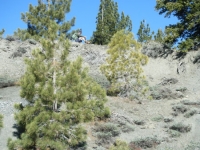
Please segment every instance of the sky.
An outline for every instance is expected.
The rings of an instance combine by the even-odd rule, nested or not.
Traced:
[[[159,15],[159,13],[155,10],[156,0],[113,0],[118,3],[118,11],[121,15],[122,10],[125,15],[129,15],[132,22],[133,27],[132,32],[137,40],[137,34],[140,24],[140,22],[144,19],[146,23],[148,23],[150,27],[151,31],[157,32],[158,28],[164,30],[167,25],[176,23],[177,19],[172,16],[171,18],[165,18],[164,15]],[[75,29],[82,28],[82,34],[86,36],[89,40],[96,28],[96,18],[99,11],[100,0],[72,0],[70,12],[66,14],[66,21],[72,19],[74,16],[76,19],[75,24],[72,28],[72,30],[77,30]],[[5,37],[9,35],[13,35],[18,28],[23,29],[27,29],[27,24],[21,20],[21,13],[28,12],[29,4],[36,6],[37,4],[37,0],[19,0],[21,1],[13,0],[1,0],[0,11],[0,31],[3,27],[5,30],[3,37]]]

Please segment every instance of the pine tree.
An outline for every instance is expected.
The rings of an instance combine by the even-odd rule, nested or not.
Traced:
[[[121,14],[121,17],[119,21],[118,20],[117,31],[119,31],[125,29],[126,29],[126,30],[131,32],[132,28],[132,21],[131,21],[129,16],[127,15],[126,17],[123,11]]]
[[[142,21],[141,21],[139,29],[137,34],[138,38],[138,42],[147,42],[151,40],[152,40],[152,35],[155,33],[151,32],[149,25],[150,24],[145,24],[145,20],[144,20]]]
[[[101,2],[99,8],[99,12],[97,16],[96,27],[96,31],[94,32],[91,40],[93,44],[95,44],[104,45],[109,43],[113,35],[118,31],[122,29],[126,29],[130,31],[132,30],[132,23],[129,16],[125,16],[123,12],[120,19],[120,15],[118,12],[118,4],[112,0],[101,0]]]
[[[15,107],[20,111],[14,115],[18,126],[21,133],[20,138],[14,141],[10,139],[8,141],[8,145],[9,149],[21,149],[60,150],[69,149],[69,147],[76,147],[85,145],[86,137],[86,131],[80,125],[80,123],[90,121],[97,117],[101,119],[110,115],[109,108],[103,107],[106,100],[106,95],[104,90],[88,76],[88,72],[87,68],[82,68],[82,60],[79,56],[75,62],[70,62],[67,58],[70,46],[69,41],[65,39],[65,34],[57,34],[63,28],[53,20],[52,20],[50,16],[54,15],[53,9],[48,5],[44,5],[50,14],[43,18],[46,23],[46,30],[43,30],[43,35],[40,39],[43,49],[35,49],[32,53],[32,58],[24,60],[27,66],[26,71],[20,82],[21,88],[21,97],[27,100],[28,104],[24,106],[21,104],[16,104]],[[30,8],[36,10],[40,9],[40,2],[39,5],[32,8]],[[42,22],[41,18],[30,18],[36,21],[38,20]],[[63,15],[65,10],[63,10]]]
[[[158,29],[157,33],[154,35],[154,40],[161,43],[164,43],[165,34],[164,33],[162,30],[163,29]]]
[[[0,30],[0,37],[4,34],[5,30],[3,28],[1,32]]]
[[[194,48],[199,45],[200,45],[200,18],[199,20],[200,12],[200,1],[198,0],[182,0],[176,1],[178,0],[173,1],[169,0],[157,0],[156,3],[156,7],[155,7],[159,12],[159,14],[165,14],[165,17],[175,16],[178,20],[179,21],[175,24],[169,25],[166,27],[166,31],[167,35],[165,41],[166,42],[171,44],[175,44],[178,43],[178,48],[181,50],[186,51]]]
[[[0,130],[3,126],[3,115],[0,114]]]
[[[47,16],[49,16],[48,20],[49,19],[56,22],[60,27],[58,33],[60,34],[64,33],[65,34],[70,30],[71,26],[73,26],[75,22],[75,18],[73,18],[69,21],[66,22],[65,19],[65,14],[69,12],[70,10],[71,0],[44,0],[47,2],[43,2],[43,0],[38,0],[38,4],[37,8],[30,4],[29,8],[29,12],[23,13],[21,14],[21,18],[27,25],[27,29],[23,30],[18,28],[18,29],[15,33],[14,31],[14,35],[18,36],[21,40],[25,40],[31,38],[38,40],[39,38],[43,36],[43,34],[48,28]]]
[[[132,33],[125,30],[121,30],[116,33],[112,38],[110,43],[109,44],[109,48],[107,52],[109,55],[106,60],[107,63],[101,66],[101,70],[105,75],[107,78],[111,83],[111,87],[114,89],[119,89],[121,93],[125,91],[124,90],[128,91],[133,90],[137,92],[139,92],[139,90],[141,90],[140,86],[144,77],[142,74],[143,70],[142,71],[141,65],[145,65],[148,61],[148,57],[140,53],[140,45],[134,38]],[[119,84],[118,79],[121,78],[122,80]],[[134,83],[131,81],[135,80],[135,82]]]

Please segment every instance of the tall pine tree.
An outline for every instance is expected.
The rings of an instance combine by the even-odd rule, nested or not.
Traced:
[[[71,0],[45,0],[47,3],[43,2],[43,0],[38,0],[38,4],[37,8],[30,4],[29,8],[29,12],[23,13],[21,14],[21,18],[27,25],[27,29],[23,30],[22,29],[18,29],[14,34],[20,38],[21,40],[25,40],[31,38],[38,40],[39,38],[43,36],[44,32],[48,29],[48,24],[47,20],[49,19],[56,22],[60,27],[58,33],[59,31],[59,34],[65,33],[65,34],[70,30],[71,26],[73,26],[75,22],[75,18],[73,18],[69,21],[65,21],[65,14],[69,12],[70,10]],[[47,5],[48,2],[48,8]]]
[[[155,33],[151,32],[151,30],[149,24],[145,24],[145,20],[141,21],[139,29],[137,33],[138,38],[138,42],[147,42],[151,40],[152,39],[152,35]]]
[[[120,18],[120,14],[118,12],[118,4],[112,0],[101,0],[101,2],[99,8],[99,12],[96,19],[97,19],[96,24],[96,30],[97,31],[93,32],[92,43],[95,44],[104,45],[109,43],[113,35],[118,31],[122,29],[126,29],[130,31],[132,30],[132,23],[129,16],[125,16],[123,12]]]
[[[35,49],[32,53],[32,58],[24,60],[27,66],[26,71],[20,82],[21,86],[21,97],[27,100],[28,104],[24,106],[18,103],[14,106],[20,111],[14,115],[18,126],[21,133],[20,138],[14,141],[10,139],[8,141],[8,146],[10,150],[17,149],[22,149],[27,150],[34,149],[47,150],[45,149],[54,150],[62,150],[84,145],[86,138],[86,131],[78,123],[90,121],[97,117],[101,119],[109,115],[110,114],[109,109],[104,107],[104,104],[106,100],[106,95],[104,90],[88,76],[87,69],[82,67],[82,60],[79,56],[75,62],[70,62],[67,58],[70,46],[69,41],[65,39],[65,34],[58,34],[62,29],[63,26],[58,24],[56,21],[51,19],[51,15],[55,15],[58,13],[50,5],[56,0],[47,1],[47,2],[42,8],[46,16],[42,18],[46,23],[46,27],[40,39],[42,45],[42,49]],[[41,3],[39,3],[37,7],[30,6],[31,9],[40,11]],[[42,22],[41,18],[36,17],[34,18],[29,18],[37,22],[37,21]],[[64,15],[65,9],[59,11]]]

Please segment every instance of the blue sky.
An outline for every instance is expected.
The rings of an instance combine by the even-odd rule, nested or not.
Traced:
[[[169,18],[165,18],[156,11],[155,10],[156,0],[113,0],[118,3],[119,14],[123,11],[125,15],[129,15],[132,21],[133,27],[132,31],[135,37],[135,38],[140,25],[140,23],[143,19],[149,24],[152,31],[156,31],[159,29],[164,29],[166,25],[177,23],[177,19],[173,17]],[[96,18],[99,10],[100,0],[72,0],[71,9],[70,13],[66,14],[66,20],[73,18],[71,17],[76,17],[75,25],[72,29],[82,28],[83,34],[89,39],[92,35],[96,28]],[[19,0],[21,1],[13,0],[2,0],[0,7],[0,31],[3,27],[6,31],[4,37],[8,35],[13,35],[17,28],[26,29],[27,25],[21,20],[21,13],[27,12],[30,4],[37,5],[37,0]]]

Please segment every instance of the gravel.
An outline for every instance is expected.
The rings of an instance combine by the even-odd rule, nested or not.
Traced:
[[[26,103],[26,101],[20,97],[19,93],[20,91],[20,87],[16,87],[16,86],[14,87],[9,87],[0,89],[0,115],[1,113],[4,117],[4,118],[3,122],[4,126],[0,132],[0,150],[7,150],[7,142],[8,138],[12,138],[15,139],[14,133],[16,130],[14,127],[15,123],[14,116],[14,114],[16,111],[14,107],[14,104],[17,103],[22,103],[24,106]]]

